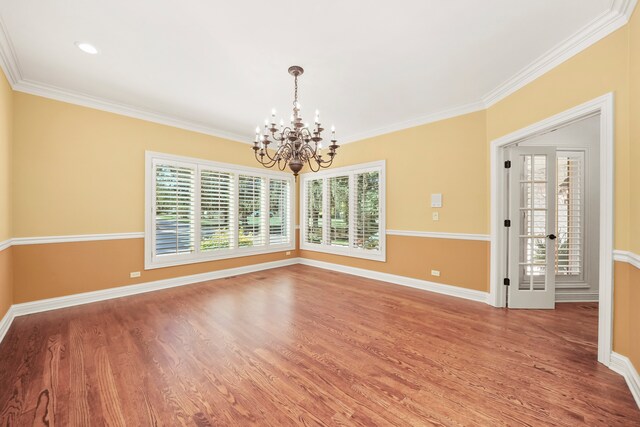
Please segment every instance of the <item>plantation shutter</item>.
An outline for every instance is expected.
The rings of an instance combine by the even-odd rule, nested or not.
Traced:
[[[349,176],[341,176],[337,177],[332,177],[328,179],[329,215],[329,244],[333,246],[349,246]]]
[[[200,174],[201,200],[200,245],[203,252],[235,248],[235,197],[234,193],[235,185],[235,176],[231,173],[203,169]]]
[[[323,237],[323,179],[306,180],[306,189],[305,187],[306,198],[305,203],[306,207],[305,230],[305,238],[306,242],[316,244],[321,244]]]
[[[380,250],[380,222],[379,199],[379,172],[375,171],[355,174],[354,179],[353,192],[354,208],[354,213],[353,247],[368,250]]]
[[[556,274],[562,276],[583,276],[584,226],[584,153],[580,152],[559,152],[557,159],[557,225],[558,237],[556,241]]]
[[[290,226],[289,221],[291,208],[290,204],[289,196],[290,192],[288,180],[270,179],[269,182],[269,244],[285,244],[290,242]]]
[[[262,246],[266,244],[266,232],[267,216],[265,186],[266,179],[254,176],[240,175],[238,182],[238,212],[239,220],[238,243],[238,247],[247,247]]]
[[[195,248],[195,189],[196,167],[185,165],[167,163],[154,163],[154,176],[155,182],[153,198],[154,202],[154,243],[156,256],[163,256],[194,253]]]

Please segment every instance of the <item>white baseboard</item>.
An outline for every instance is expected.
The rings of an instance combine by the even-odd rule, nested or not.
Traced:
[[[13,306],[10,306],[6,314],[0,320],[0,343],[1,343],[9,329],[13,320],[15,316],[14,315]]]
[[[133,295],[164,289],[244,274],[291,265],[299,263],[297,257],[284,260],[258,264],[192,275],[149,282],[133,285],[124,286],[54,298],[47,299],[13,305],[11,310],[14,317],[73,306]]]
[[[599,292],[567,292],[565,293],[556,293],[556,303],[573,302],[599,302]]]
[[[639,408],[640,408],[640,376],[629,358],[616,352],[612,352],[611,357],[611,362],[609,368],[618,373],[624,377],[631,392]]]
[[[303,258],[299,258],[299,263],[305,265],[316,267],[358,276],[387,282],[442,294],[479,302],[487,303],[488,293],[449,285],[436,283],[423,280],[358,268],[350,267],[338,264],[330,263]]]

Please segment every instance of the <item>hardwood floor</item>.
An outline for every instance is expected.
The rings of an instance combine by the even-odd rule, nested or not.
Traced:
[[[626,426],[640,425],[640,414],[623,378],[596,362],[597,304],[559,304],[555,311],[524,311],[495,309],[482,304],[298,265],[289,267],[17,318],[0,347],[0,425],[97,426],[208,425],[381,425],[493,426],[504,425]]]

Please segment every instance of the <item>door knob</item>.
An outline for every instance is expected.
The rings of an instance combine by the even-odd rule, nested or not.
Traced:
[[[553,234],[550,234],[546,236],[551,240],[555,240],[557,237],[557,236]]]

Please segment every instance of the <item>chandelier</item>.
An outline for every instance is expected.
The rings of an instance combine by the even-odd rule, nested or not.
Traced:
[[[314,124],[312,128],[303,122],[300,112],[301,107],[298,101],[298,76],[302,75],[304,71],[301,66],[292,66],[287,70],[294,78],[294,90],[293,113],[290,120],[290,125],[284,127],[284,121],[280,120],[279,126],[276,125],[276,111],[272,109],[271,120],[265,120],[264,129],[261,134],[260,126],[257,127],[253,149],[257,161],[267,168],[271,168],[277,165],[280,170],[284,170],[288,165],[296,178],[306,162],[313,172],[317,172],[322,168],[330,167],[335,157],[337,146],[335,136],[335,127],[331,127],[331,142],[328,146],[327,159],[321,153],[323,139],[321,135],[324,130],[320,122],[319,111],[316,110]],[[271,144],[276,144],[273,148],[269,152]]]

